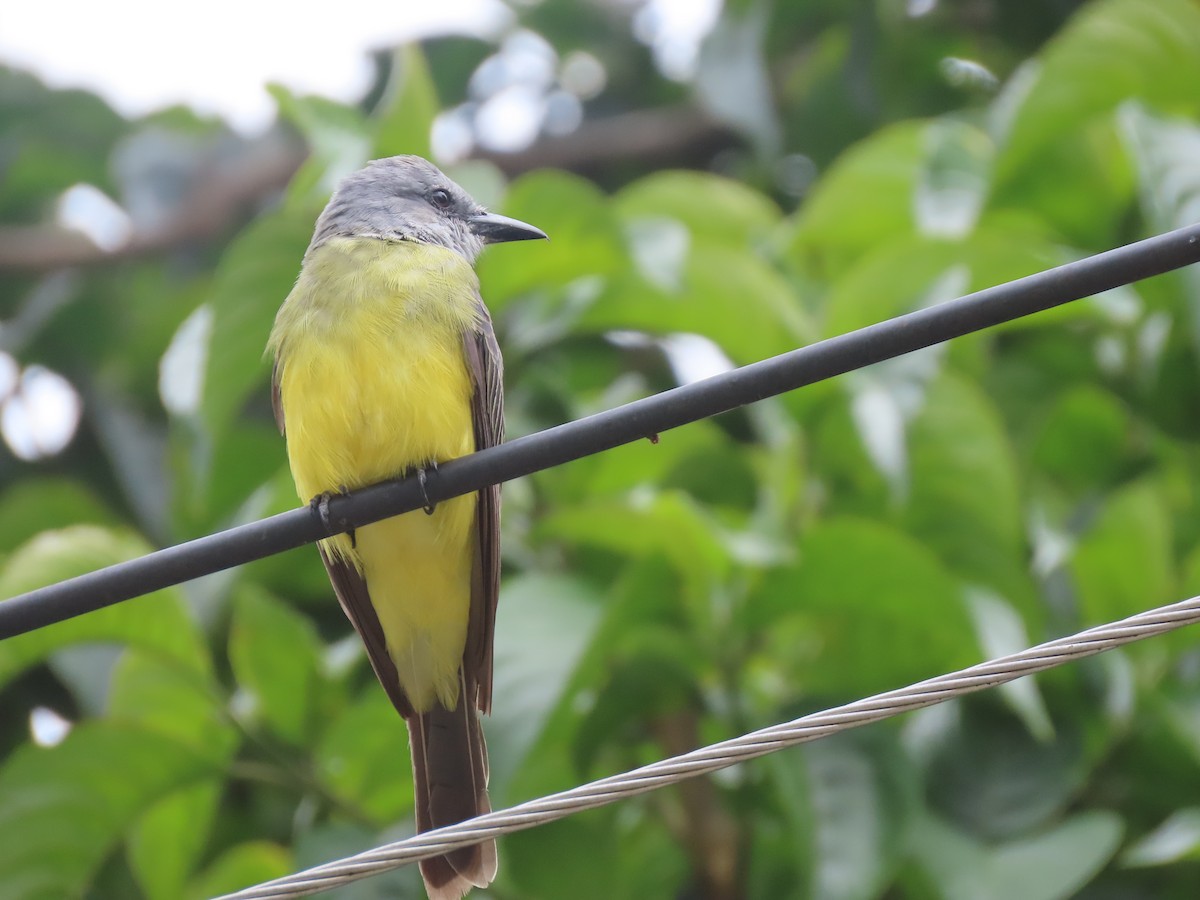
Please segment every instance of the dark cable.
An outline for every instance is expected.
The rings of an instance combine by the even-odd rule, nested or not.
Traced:
[[[444,464],[429,475],[426,485],[429,500],[434,503],[574,460],[913,351],[1200,261],[1200,224],[1196,224],[905,315],[534,434]],[[325,537],[426,505],[416,478],[386,482],[330,499],[328,520],[336,526],[329,530],[314,509],[301,508],[168,548],[0,602],[0,640],[191,579],[269,556]]]

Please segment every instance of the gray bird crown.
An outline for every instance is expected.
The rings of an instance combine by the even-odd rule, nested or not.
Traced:
[[[454,251],[473,263],[487,242],[471,228],[471,219],[486,214],[486,210],[461,187],[450,179],[433,164],[418,156],[402,155],[375,160],[342,180],[318,220],[308,255],[333,237],[371,237],[386,240],[414,241],[442,246]]]

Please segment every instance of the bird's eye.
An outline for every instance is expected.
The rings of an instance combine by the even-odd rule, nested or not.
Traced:
[[[429,199],[432,204],[438,208],[444,210],[449,208],[452,203],[452,198],[450,194],[447,190],[438,188],[429,193]]]

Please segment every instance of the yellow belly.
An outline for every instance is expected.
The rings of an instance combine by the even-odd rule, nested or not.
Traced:
[[[359,240],[327,244],[306,262],[304,273],[280,314],[272,340],[281,359],[280,384],[290,464],[300,498],[306,502],[320,493],[359,487],[401,474],[412,468],[465,455],[475,449],[470,404],[472,386],[462,346],[464,333],[474,326],[475,275],[457,256],[439,248]],[[417,511],[357,529],[353,546],[347,535],[327,540],[327,548],[356,566],[364,576],[403,688],[416,710],[429,709],[435,698],[453,708],[469,613],[476,499],[469,495],[439,504],[433,515]]]

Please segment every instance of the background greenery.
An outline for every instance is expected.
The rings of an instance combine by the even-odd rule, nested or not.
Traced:
[[[505,492],[505,572],[496,655],[496,712],[487,725],[499,807],[1200,591],[1199,272],[1154,279],[509,485]],[[1200,5],[1190,0],[727,3],[692,76],[666,79],[630,26],[636,5],[548,1],[516,7],[522,27],[545,38],[560,66],[584,49],[607,67],[607,87],[585,103],[581,130],[511,154],[480,153],[451,172],[495,208],[543,226],[554,242],[488,253],[479,268],[507,358],[511,437],[669,387],[696,356],[678,334],[705,336],[737,365],[1200,218]],[[18,362],[62,372],[84,398],[81,428],[66,451],[34,461],[0,458],[0,595],[6,596],[296,504],[269,411],[262,347],[333,178],[374,155],[426,151],[433,116],[468,100],[468,80],[498,47],[457,37],[379,57],[379,86],[356,108],[276,90],[284,123],[248,141],[180,109],[127,122],[86,92],[50,91],[22,72],[0,71],[0,343]],[[1200,657],[1187,630],[1040,677],[503,840],[495,898],[1194,898],[1200,882]],[[406,835],[412,827],[406,738],[330,594],[314,549],[306,548],[0,644],[0,898],[202,898]],[[136,240],[109,258],[46,226],[62,190],[91,182],[135,212]],[[339,891],[354,899],[420,896],[415,874],[405,870]],[[28,727],[33,711],[53,710],[73,725],[56,747],[37,746]]]

